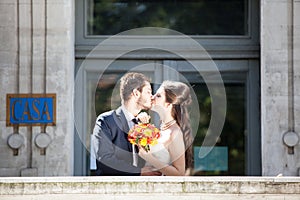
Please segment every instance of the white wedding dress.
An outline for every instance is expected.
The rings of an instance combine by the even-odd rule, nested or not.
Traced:
[[[150,153],[155,157],[161,162],[167,165],[172,164],[171,157],[168,150],[165,146],[164,144],[166,140],[168,140],[170,136],[170,132],[166,131],[167,132],[163,131],[161,134],[160,138],[158,139],[158,143],[156,145],[152,146],[150,146]]]
[[[171,158],[169,152],[161,142],[157,142],[159,143],[155,145],[150,147],[150,151],[154,157],[155,157],[160,161],[165,164],[169,165],[171,162]]]

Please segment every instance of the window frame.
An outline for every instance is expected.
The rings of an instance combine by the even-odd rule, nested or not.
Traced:
[[[248,167],[245,173],[248,175],[261,175],[261,150],[260,121],[260,67],[259,61],[260,55],[259,32],[259,0],[249,0],[248,11],[248,34],[243,36],[214,35],[196,36],[189,36],[202,45],[212,59],[222,62],[232,62],[238,60],[248,63],[246,68],[242,67],[234,68],[235,67],[223,68],[219,71],[233,72],[238,71],[246,74],[245,82],[247,89],[247,130],[251,137],[247,141],[247,150],[250,154],[246,158]],[[86,18],[86,6],[87,0],[75,0],[75,66],[79,67],[81,60],[86,59],[89,54],[95,47],[110,36],[87,36]],[[76,133],[74,139],[74,153],[76,156],[74,159],[74,175],[87,175],[87,164],[86,155],[87,151],[81,142],[84,136],[80,136]],[[141,60],[146,58],[155,62],[161,60],[173,62],[181,58],[165,52],[153,51],[142,51],[135,52],[122,56],[122,59],[127,60],[129,59],[134,61]],[[81,90],[83,95],[74,99],[74,106],[80,108],[79,113],[86,113],[86,86],[87,74],[99,69],[96,67],[87,67],[80,75],[84,83],[74,90]],[[185,46],[175,46],[174,48],[184,51],[186,55],[190,55],[189,59],[204,60],[199,53],[189,49],[187,50]],[[91,60],[99,60],[115,58],[113,54],[107,53],[103,54],[94,52]],[[79,129],[86,129],[87,122],[85,121]],[[164,36],[164,39],[173,39],[177,36]],[[132,37],[124,36],[124,41]],[[116,71],[122,71],[127,69],[116,69]],[[147,39],[152,39],[148,35]],[[252,148],[254,144],[257,148]],[[84,120],[88,119],[84,117]]]
[[[188,35],[192,38],[201,44],[210,54],[212,58],[217,58],[226,56],[228,58],[259,58],[259,0],[248,0],[248,34],[243,36],[229,35]],[[104,36],[87,36],[87,26],[86,22],[87,10],[87,0],[75,0],[76,4],[75,11],[75,33],[75,58],[82,58],[86,56],[94,47],[111,36],[106,35]],[[157,55],[153,52],[146,55],[149,57],[156,57]],[[172,38],[178,36],[164,36],[164,39]],[[136,54],[136,58],[139,58],[140,54]],[[177,48],[181,48],[184,49],[185,47],[178,46]],[[152,36],[144,36],[148,39]],[[124,39],[128,38],[128,36],[124,36]]]
[[[215,62],[221,74],[223,73],[232,74],[225,82],[236,83],[242,83],[245,85],[246,95],[246,108],[245,125],[246,123],[245,151],[246,155],[245,160],[245,174],[250,176],[257,175],[261,175],[261,146],[259,106],[259,90],[260,86],[259,71],[259,64],[257,60],[253,59],[247,60],[233,60],[224,62],[221,60]],[[82,68],[77,73],[76,77],[80,84],[75,86],[75,121],[79,122],[82,124],[77,124],[74,145],[74,149],[76,157],[74,160],[74,175],[89,175],[89,167],[90,164],[87,158],[89,157],[89,149],[86,148],[89,142],[89,137],[87,134],[88,128],[92,129],[90,119],[96,118],[96,116],[88,116],[89,111],[93,110],[93,106],[89,99],[93,100],[91,90],[88,86],[91,80],[98,81],[95,78],[95,74],[100,74],[106,69],[99,67],[97,60],[91,60],[82,65],[81,60],[77,60],[76,63],[77,68]],[[134,67],[143,63],[151,63],[152,67],[146,69],[149,72],[154,72],[154,76],[160,80],[166,79],[168,77],[162,76],[165,70],[161,68],[161,64],[165,64],[172,67],[182,73],[189,73],[189,69],[185,69],[182,71],[176,67],[179,61],[169,60],[159,60],[155,61],[151,60],[119,60],[114,67],[109,70],[110,72],[121,73],[125,71],[128,71]],[[205,60],[199,60],[199,62],[205,62]],[[85,140],[85,144],[81,143]]]

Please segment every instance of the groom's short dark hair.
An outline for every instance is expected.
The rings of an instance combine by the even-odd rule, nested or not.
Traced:
[[[120,83],[120,95],[122,102],[127,101],[128,101],[133,90],[136,89],[142,92],[143,87],[145,86],[146,82],[150,82],[149,78],[148,78],[143,74],[135,72],[129,72],[131,73],[126,73],[126,74],[122,76]]]

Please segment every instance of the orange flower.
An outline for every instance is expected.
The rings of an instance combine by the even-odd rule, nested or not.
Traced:
[[[139,145],[145,149],[147,151],[151,150],[150,149],[150,145],[152,146],[157,144],[158,143],[157,141],[160,136],[160,132],[158,128],[157,128],[152,124],[148,123],[144,124],[145,123],[141,123],[133,126],[128,133],[128,139],[131,144]]]

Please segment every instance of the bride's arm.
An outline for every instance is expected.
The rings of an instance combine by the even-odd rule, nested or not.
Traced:
[[[185,150],[184,146],[183,137],[181,131],[177,131],[172,133],[172,137],[168,147],[168,149],[171,159],[172,163],[169,165],[166,164],[161,162],[150,153],[145,152],[143,149],[140,149],[139,153],[141,157],[151,164],[152,165],[162,173],[167,176],[181,176],[185,175]]]

